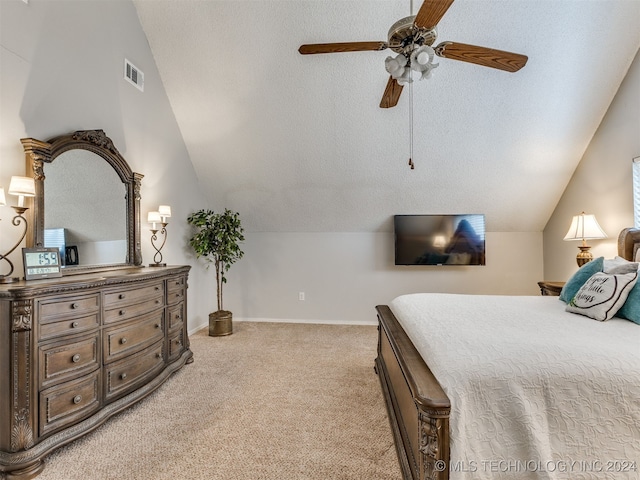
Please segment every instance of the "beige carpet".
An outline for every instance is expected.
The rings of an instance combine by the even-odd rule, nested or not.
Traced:
[[[235,322],[233,336],[210,338],[204,330],[190,337],[195,362],[184,367],[149,397],[113,418],[94,432],[47,456],[45,469],[37,480],[169,479],[272,480],[326,479],[399,480],[401,476],[379,381],[373,369],[376,347],[376,329],[372,326],[350,326]]]

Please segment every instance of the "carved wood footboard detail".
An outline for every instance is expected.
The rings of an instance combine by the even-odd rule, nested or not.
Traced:
[[[449,464],[449,450],[444,451],[442,445],[449,445],[449,418],[440,416],[435,410],[429,412],[419,412],[421,438],[420,445],[420,450],[422,454],[423,478],[431,480],[444,480],[448,479]]]
[[[383,391],[400,465],[404,480],[449,480],[449,427],[450,401],[433,375],[387,306],[378,306],[378,354],[375,363]]]

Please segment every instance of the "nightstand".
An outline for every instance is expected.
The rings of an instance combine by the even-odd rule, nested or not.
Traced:
[[[541,295],[546,296],[559,296],[562,289],[566,282],[555,282],[540,281],[538,284],[541,291]]]

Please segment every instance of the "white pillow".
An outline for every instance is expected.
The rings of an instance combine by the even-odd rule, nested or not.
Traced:
[[[590,277],[567,304],[566,311],[583,315],[602,321],[608,320],[614,316],[623,305],[627,298],[631,290],[637,282],[638,273],[636,268],[635,272],[622,274],[610,274],[599,272]]]
[[[611,274],[616,273],[629,273],[633,271],[635,266],[635,270],[639,269],[638,268],[638,263],[629,261],[617,255],[614,259],[604,259],[603,264],[603,272]]]
[[[609,266],[606,270],[602,269],[604,273],[613,274],[619,274],[632,273],[638,271],[640,263],[634,262],[630,262],[625,260],[625,262]]]

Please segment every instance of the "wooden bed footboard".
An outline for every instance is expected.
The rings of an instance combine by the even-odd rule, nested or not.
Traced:
[[[450,400],[405,333],[387,305],[376,306],[378,318],[378,347],[375,365],[382,387],[402,473],[405,480],[449,480],[449,426]]]

